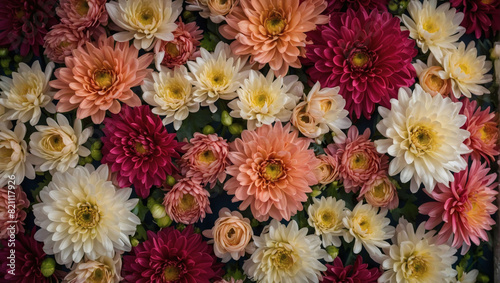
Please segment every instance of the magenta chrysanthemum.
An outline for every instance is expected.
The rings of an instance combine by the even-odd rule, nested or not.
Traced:
[[[339,12],[345,7],[349,9],[358,10],[362,7],[366,10],[369,11],[376,9],[380,11],[387,11],[387,5],[390,0],[327,0],[328,6],[325,14],[330,14],[335,12]]]
[[[362,262],[362,257],[358,255],[354,264],[355,265],[344,266],[340,258],[338,257],[334,259],[333,265],[327,264],[327,270],[328,271],[324,272],[323,283],[333,283],[352,282],[375,283],[382,273],[379,269],[375,268],[368,269],[368,264]]]
[[[398,89],[412,85],[416,76],[415,70],[411,63],[412,59],[418,52],[414,48],[415,42],[409,39],[409,31],[401,31],[400,20],[389,13],[374,10],[369,14],[362,8],[357,12],[351,9],[344,13],[336,13],[331,15],[331,20],[328,25],[320,26],[316,31],[312,31],[308,35],[313,44],[307,46],[306,62],[315,65],[307,70],[313,81],[319,81],[322,87],[333,87],[340,86],[340,94],[346,99],[346,109],[350,111],[351,117],[355,115],[359,118],[362,114],[369,119],[377,103],[385,107],[390,107],[390,98],[396,98]]]
[[[102,150],[103,156],[102,163],[108,164],[113,172],[117,172],[117,180],[120,187],[127,187],[133,184],[136,192],[140,197],[145,198],[149,195],[149,190],[153,185],[160,187],[168,175],[171,175],[179,170],[172,163],[172,158],[180,158],[179,151],[183,144],[175,140],[176,134],[169,134],[163,125],[160,117],[152,113],[148,105],[132,108],[128,106],[123,107],[120,113],[112,116],[112,118],[106,118],[104,122],[105,126],[103,130],[105,135],[102,139],[104,144]]]
[[[500,1],[496,0],[450,0],[451,6],[457,8],[458,12],[463,12],[465,16],[461,24],[466,28],[466,33],[469,34],[473,33],[479,39],[484,33],[485,37],[490,37],[490,32],[495,33],[500,30]]]
[[[221,264],[216,261],[212,246],[203,241],[200,234],[195,234],[192,226],[189,226],[181,232],[172,227],[164,229],[155,234],[151,231],[148,231],[148,240],[140,244],[132,250],[131,255],[124,256],[124,266],[122,272],[122,277],[124,277],[124,282],[143,283],[155,282],[202,283],[210,283],[211,279],[216,280],[222,275]]]

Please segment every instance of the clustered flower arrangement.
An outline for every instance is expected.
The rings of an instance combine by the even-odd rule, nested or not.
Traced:
[[[0,240],[0,282],[271,282],[488,282],[493,263],[482,256],[490,251],[496,210],[498,140],[497,92],[500,70],[500,44],[494,42],[500,28],[500,2],[472,0],[437,1],[359,0],[22,0],[0,2],[0,55],[4,75],[0,80]],[[15,237],[15,264],[8,260],[11,238]],[[8,228],[15,221],[15,235]]]

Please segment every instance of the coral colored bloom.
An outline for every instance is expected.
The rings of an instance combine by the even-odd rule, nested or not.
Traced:
[[[363,7],[365,10],[370,11],[376,9],[380,11],[387,11],[387,5],[390,0],[327,0],[328,6],[325,14],[329,15],[335,12],[341,12],[345,6],[348,9],[358,10]]]
[[[91,115],[94,124],[100,124],[104,119],[107,110],[115,114],[120,112],[121,106],[119,100],[130,106],[138,106],[142,104],[139,98],[130,88],[140,85],[151,70],[147,68],[153,59],[151,54],[146,54],[138,57],[138,50],[127,43],[115,43],[112,37],[107,38],[101,37],[96,44],[88,42],[84,46],[72,51],[73,57],[66,57],[65,61],[66,67],[55,70],[56,80],[50,82],[50,86],[59,89],[54,98],[59,100],[57,107],[57,112],[66,112],[77,108],[77,116],[80,120]]]
[[[77,31],[86,32],[88,36],[92,36],[93,33],[100,35],[106,32],[102,26],[106,26],[108,22],[108,15],[105,4],[107,0],[60,0],[60,6],[55,10],[61,19],[61,23],[66,26]]]
[[[418,76],[419,83],[424,91],[434,96],[438,94],[442,95],[444,97],[450,96],[451,92],[451,79],[443,79],[439,76],[439,72],[444,70],[431,54],[426,64],[421,61],[417,59],[416,63],[413,64]]]
[[[239,207],[241,211],[250,206],[253,216],[260,221],[264,221],[271,217],[278,220],[284,219],[289,220],[298,210],[302,210],[302,203],[308,199],[306,194],[312,191],[310,187],[318,183],[313,170],[319,165],[319,161],[315,157],[313,150],[308,149],[311,140],[306,138],[299,138],[297,131],[290,132],[290,123],[283,127],[279,121],[274,126],[265,125],[254,131],[243,130],[240,138],[236,139],[230,146],[229,158],[233,165],[227,167],[227,173],[233,177],[225,183],[224,188],[230,195],[234,195],[233,202],[243,201]]]
[[[351,117],[364,115],[368,119],[374,111],[376,103],[386,107],[390,106],[389,99],[397,97],[397,91],[400,87],[414,85],[415,70],[410,63],[418,51],[414,48],[415,42],[409,38],[409,31],[401,31],[399,19],[386,12],[380,13],[376,9],[369,13],[362,9],[357,11],[350,9],[345,13],[331,15],[330,23],[308,34],[313,43],[306,46],[307,52],[305,62],[314,66],[307,70],[313,81],[319,81],[322,87],[333,87],[340,86],[339,93],[347,100],[346,109],[350,112]]]
[[[200,185],[200,182],[186,178],[178,181],[168,193],[164,197],[163,202],[166,212],[172,220],[178,223],[187,224],[185,225],[193,224],[204,219],[207,213],[212,213],[209,199],[210,193]]]
[[[344,266],[340,258],[338,257],[334,259],[333,265],[327,264],[327,271],[324,272],[323,283],[332,283],[355,282],[372,283],[376,283],[381,274],[382,274],[378,268],[374,268],[368,269],[368,264],[364,263],[362,257],[358,255],[353,265]]]
[[[45,40],[44,47],[45,49],[44,54],[51,60],[57,63],[64,63],[66,57],[72,56],[72,51],[82,46],[87,42],[91,40],[84,32],[76,30],[67,26],[63,24],[57,24],[46,34],[44,40]]]
[[[364,198],[368,203],[375,207],[385,207],[389,209],[394,209],[398,207],[399,201],[397,190],[393,182],[388,178],[386,170],[381,170],[376,174],[371,176],[371,178],[363,185],[358,198],[358,202],[359,201]]]
[[[470,34],[474,33],[475,37],[479,39],[483,34],[486,38],[490,38],[490,31],[493,35],[500,30],[500,1],[494,0],[450,0],[452,7],[456,7],[458,11],[463,12],[465,16],[461,24],[463,26],[467,28],[466,33]]]
[[[320,164],[315,168],[314,172],[318,180],[319,184],[327,185],[339,179],[339,166],[338,162],[339,162],[337,158],[330,155],[319,155],[316,157],[320,160]]]
[[[172,158],[180,158],[180,149],[183,144],[179,143],[175,140],[176,134],[169,134],[163,125],[160,118],[152,113],[148,105],[137,107],[131,107],[125,106],[120,113],[104,120],[104,131],[105,137],[101,138],[104,144],[102,150],[103,158],[101,162],[109,165],[112,172],[117,172],[117,180],[120,187],[127,187],[133,184],[137,194],[142,198],[146,198],[149,194],[150,189],[153,185],[159,187],[168,176],[178,171],[172,163]]]
[[[30,204],[29,200],[27,198],[26,194],[20,186],[13,186],[9,185],[0,189],[0,239],[7,239],[12,232],[15,234],[24,233],[24,221],[27,215],[26,211],[24,209],[28,208]],[[6,230],[14,224],[14,232],[12,229]],[[14,221],[15,223],[10,222]]]
[[[268,63],[276,76],[285,76],[290,67],[301,68],[299,57],[305,57],[306,33],[315,29],[317,25],[328,23],[328,16],[320,15],[327,6],[325,0],[241,0],[239,5],[234,8],[226,17],[227,24],[220,27],[220,32],[226,39],[237,39],[231,43],[231,48],[236,55],[251,55],[251,59],[263,65]]]
[[[93,281],[97,283],[118,283],[122,279],[120,275],[122,266],[121,254],[117,253],[114,258],[107,257],[103,256],[95,260],[86,260],[79,263],[73,265],[72,270],[64,278],[63,283],[84,283]]]

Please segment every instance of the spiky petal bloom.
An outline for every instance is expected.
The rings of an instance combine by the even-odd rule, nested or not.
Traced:
[[[13,131],[7,128],[7,123],[0,123],[0,156],[3,156],[0,159],[0,187],[5,186],[8,182],[10,174],[14,176],[16,184],[21,184],[25,177],[31,179],[35,179],[35,171],[27,149],[27,144],[24,139],[26,134],[26,126],[21,123],[17,123]]]
[[[306,33],[315,29],[317,25],[328,23],[328,16],[321,15],[327,5],[324,0],[251,0],[241,0],[240,5],[236,6],[226,18],[227,25],[221,26],[219,30],[226,39],[237,39],[231,43],[231,48],[236,55],[251,55],[251,59],[263,65],[268,63],[276,76],[285,76],[290,67],[301,68],[299,57],[305,57],[305,46],[309,43],[306,39]]]
[[[339,93],[347,100],[346,109],[351,113],[351,117],[364,115],[368,119],[375,109],[376,103],[388,108],[390,99],[396,97],[398,88],[413,85],[415,72],[411,62],[417,51],[414,47],[415,42],[409,38],[409,31],[400,31],[400,20],[387,12],[380,13],[376,10],[369,13],[363,9],[357,11],[350,9],[345,13],[332,16],[328,25],[320,26],[317,30],[307,34],[314,43],[306,46],[307,52],[307,63],[315,65],[307,70],[313,81],[319,81],[322,87],[333,87],[340,86]]]
[[[6,239],[13,234],[24,233],[24,221],[27,215],[25,209],[29,207],[30,203],[22,187],[18,185],[12,185],[15,180],[8,179],[11,181],[9,185],[0,189],[0,239]],[[14,227],[14,230],[11,228]]]
[[[333,265],[327,264],[327,271],[324,272],[323,283],[333,283],[352,282],[375,283],[382,273],[381,273],[379,269],[375,268],[368,269],[368,264],[364,263],[362,257],[358,255],[353,265],[344,266],[340,258],[338,257],[334,259]]]
[[[358,10],[363,7],[366,11],[370,11],[376,9],[380,11],[387,11],[387,5],[390,0],[327,0],[328,6],[325,11],[327,15],[331,14],[335,12],[341,12],[344,7],[348,9]]]
[[[482,164],[477,160],[473,160],[472,164],[469,170],[464,170],[455,174],[455,181],[451,183],[449,187],[439,184],[437,187],[430,195],[436,202],[429,202],[424,204],[419,207],[419,212],[430,216],[429,220],[426,224],[426,229],[431,229],[443,222],[443,226],[439,232],[437,242],[441,244],[446,242],[450,237],[453,238],[452,246],[456,248],[462,247],[462,254],[466,254],[472,243],[479,245],[481,240],[488,241],[488,237],[486,231],[491,230],[491,226],[495,224],[495,220],[490,216],[498,210],[495,204],[495,196],[499,193],[494,189],[497,188],[496,178],[496,174],[489,174],[489,169],[486,164]]]
[[[342,220],[345,216],[345,201],[336,199],[332,197],[324,198],[326,197],[321,197],[321,199],[313,198],[313,203],[308,208],[308,224],[315,229],[315,235],[321,236],[323,245],[325,247],[333,245],[339,248],[341,244],[340,237],[346,233]]]
[[[257,248],[250,258],[244,263],[243,268],[250,279],[263,283],[284,282],[318,282],[321,278],[321,271],[325,271],[326,267],[319,261],[323,259],[328,261],[332,260],[325,250],[321,249],[321,241],[317,235],[308,235],[307,227],[299,230],[297,222],[293,220],[288,225],[280,224],[277,220],[273,219],[270,224],[260,236],[254,236],[254,243]]]
[[[460,128],[466,123],[466,117],[459,114],[461,103],[453,103],[450,98],[444,98],[440,95],[432,96],[426,92],[417,84],[413,93],[407,88],[400,88],[398,99],[391,99],[391,111],[381,106],[379,112],[383,119],[377,124],[377,128],[382,135],[387,138],[374,141],[378,152],[387,153],[395,158],[390,161],[388,173],[392,176],[400,173],[401,182],[405,183],[411,180],[411,191],[415,193],[423,182],[427,191],[431,192],[437,183],[441,183],[447,186],[449,182],[454,180],[452,172],[458,172],[466,168],[467,164],[461,155],[471,152],[463,142],[469,137],[470,133]]]
[[[225,183],[224,188],[230,195],[234,195],[233,202],[243,201],[239,207],[241,211],[250,206],[253,216],[260,221],[264,221],[271,217],[278,220],[284,219],[289,220],[298,210],[302,210],[302,203],[308,199],[306,194],[312,191],[310,187],[318,182],[313,171],[320,163],[315,157],[313,150],[308,149],[311,140],[304,138],[299,138],[297,131],[290,132],[290,123],[283,127],[279,121],[274,126],[265,125],[254,131],[243,130],[240,138],[236,139],[230,146],[229,158],[233,165],[227,167],[227,173],[233,177]]]
[[[118,283],[122,279],[120,275],[122,266],[121,254],[117,253],[114,258],[107,257],[103,256],[95,260],[86,260],[73,265],[70,272],[64,277],[64,283],[74,283],[97,282]]]
[[[490,38],[490,33],[493,35],[500,30],[500,2],[493,0],[450,0],[451,5],[457,8],[457,10],[465,14],[464,20],[462,21],[461,25],[467,28],[466,33],[471,34],[473,33],[478,40],[483,34],[486,38]]]
[[[109,165],[112,172],[116,173],[117,180],[120,187],[127,187],[133,184],[137,194],[144,199],[149,195],[149,191],[152,186],[160,187],[166,179],[168,175],[171,175],[178,170],[172,163],[172,158],[180,158],[180,149],[183,144],[179,143],[175,140],[176,134],[169,134],[163,125],[160,118],[152,113],[148,105],[137,107],[131,107],[125,106],[120,113],[111,117],[105,119],[103,132],[106,136],[102,138],[103,144],[102,152],[103,158],[101,162]]]
[[[163,282],[196,283],[209,283],[211,279],[217,279],[222,273],[221,266],[216,261],[212,246],[203,241],[201,235],[194,233],[193,226],[188,226],[181,233],[173,227],[164,228],[156,234],[151,231],[147,231],[147,240],[133,249],[130,255],[124,255],[124,267],[122,273],[125,282],[134,283]]]
[[[72,262],[80,262],[84,256],[91,260],[95,260],[101,256],[114,257],[116,252],[125,251],[130,251],[131,247],[129,237],[134,235],[136,228],[140,223],[139,218],[130,211],[136,206],[138,199],[129,199],[132,190],[130,188],[118,189],[108,180],[109,174],[108,167],[104,164],[94,171],[92,166],[88,165],[87,167],[77,167],[73,170],[64,173],[56,172],[48,186],[44,187],[39,194],[40,202],[32,206],[35,217],[35,224],[41,228],[35,235],[35,239],[44,243],[44,251],[49,254],[54,254],[57,263],[68,265]]]
[[[63,24],[57,24],[46,34],[44,40],[45,40],[44,45],[45,50],[44,53],[51,60],[56,63],[64,63],[66,57],[72,56],[72,51],[84,45],[86,42],[91,40],[89,36],[84,33],[84,32],[73,29]]]
[[[60,6],[55,10],[61,19],[62,24],[74,30],[87,33],[90,37],[95,33],[100,35],[106,32],[102,26],[106,26],[108,22],[108,14],[105,5],[107,0],[60,0]]]

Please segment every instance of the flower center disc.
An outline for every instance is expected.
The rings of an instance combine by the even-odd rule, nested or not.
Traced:
[[[77,208],[75,212],[75,219],[78,226],[84,228],[90,229],[96,227],[100,220],[100,213],[97,207],[98,206],[92,205],[87,202],[88,203],[81,203],[77,205]]]
[[[417,126],[410,131],[410,136],[411,150],[414,154],[421,155],[429,151],[431,151],[436,143],[435,138],[435,132],[431,129],[427,127],[423,126]]]
[[[201,162],[207,163],[211,163],[217,159],[214,154],[211,150],[206,150],[202,152],[201,152],[198,157]]]
[[[177,45],[171,42],[168,42],[166,45],[165,49],[168,54],[172,57],[177,57],[180,53],[178,48]]]
[[[145,26],[148,25],[152,24],[154,19],[154,14],[152,9],[148,7],[149,8],[145,8],[140,12],[139,19],[138,19],[141,24]]]
[[[284,248],[279,248],[275,253],[273,256],[274,262],[277,269],[284,270],[288,270],[293,266],[294,262],[294,260],[292,256],[292,251],[289,250]]]
[[[444,80],[439,77],[439,76],[433,74],[431,75],[430,76],[428,85],[429,87],[430,88],[435,91],[438,91],[442,88],[444,84]]]
[[[164,271],[164,279],[167,281],[176,281],[180,279],[180,270],[178,267],[174,266],[167,266]]]
[[[438,31],[439,31],[439,27],[431,20],[427,20],[424,24],[423,22],[423,29],[430,33],[434,33]]]
[[[94,77],[95,81],[99,87],[105,89],[111,86],[114,82],[114,77],[111,71],[109,70],[99,70],[95,72]]]
[[[365,52],[361,51],[357,51],[359,52],[356,52],[352,55],[351,60],[352,65],[359,68],[365,67],[369,60],[369,55]]]
[[[265,26],[268,33],[272,35],[277,35],[282,33],[286,26],[286,21],[282,15],[279,11],[274,10],[270,13],[268,17],[265,21]]]
[[[87,15],[90,7],[89,6],[88,2],[85,0],[81,0],[76,3],[76,11],[79,15],[83,16]]]
[[[274,160],[270,160],[268,164],[265,165],[263,174],[262,174],[265,179],[269,181],[275,181],[280,178],[283,174],[283,168],[281,164]]]
[[[50,136],[49,141],[50,148],[51,148],[56,151],[61,151],[65,146],[63,142],[63,138],[59,135],[56,135],[58,134]]]
[[[196,206],[197,206],[197,203],[195,199],[192,195],[188,194],[184,194],[181,199],[179,203],[179,209],[183,211],[188,211],[192,209]]]
[[[427,269],[427,263],[423,257],[419,256],[412,255],[408,260],[407,265],[407,271],[406,269],[409,278],[420,278],[426,273]]]
[[[334,220],[336,217],[335,213],[332,211],[328,211],[328,210],[326,211],[322,211],[320,214],[320,223],[323,228],[328,229],[332,228],[334,225]]]

